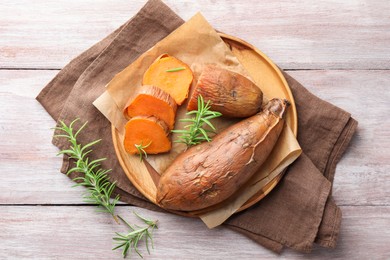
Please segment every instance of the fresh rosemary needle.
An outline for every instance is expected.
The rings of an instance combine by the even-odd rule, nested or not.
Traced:
[[[110,183],[107,174],[110,170],[105,170],[100,168],[100,162],[105,160],[107,158],[102,158],[90,161],[87,155],[92,152],[91,147],[102,140],[96,140],[84,145],[78,144],[77,137],[87,124],[87,122],[82,125],[75,134],[73,128],[78,119],[76,119],[67,126],[63,121],[59,121],[61,126],[56,128],[64,133],[55,136],[57,137],[63,137],[67,138],[70,144],[69,149],[60,151],[59,154],[66,154],[75,160],[75,167],[69,169],[67,173],[68,175],[73,172],[78,172],[85,175],[72,179],[78,183],[73,186],[84,186],[88,189],[84,196],[84,200],[88,203],[92,203],[97,205],[103,209],[101,211],[110,213],[117,223],[118,221],[116,214],[115,216],[114,208],[119,199],[119,194],[112,200],[111,196],[115,187],[115,183]]]
[[[144,155],[146,159],[147,157],[147,153],[144,149],[148,147],[149,147],[152,142],[151,140],[149,143],[150,144],[144,145],[142,143],[140,144],[134,144],[134,145],[138,151],[140,160],[142,163],[143,159],[143,157]]]
[[[210,111],[211,105],[209,100],[206,104],[202,96],[203,95],[199,95],[197,101],[198,105],[198,109],[186,113],[187,116],[193,116],[189,118],[180,119],[181,122],[187,122],[191,123],[187,125],[181,130],[173,130],[171,132],[181,134],[175,142],[179,142],[184,143],[189,147],[200,143],[205,141],[210,142],[211,140],[210,134],[214,134],[216,129],[210,121],[212,119],[222,116],[220,112]],[[209,129],[204,127],[208,126]]]
[[[153,249],[153,241],[152,236],[153,230],[158,228],[157,225],[157,221],[149,220],[141,216],[134,212],[133,212],[136,216],[144,222],[147,226],[142,227],[135,225],[133,226],[119,216],[118,217],[130,228],[130,232],[126,234],[116,233],[117,236],[112,239],[117,241],[118,245],[111,250],[115,250],[119,248],[123,248],[122,254],[124,258],[127,256],[129,249],[131,250],[133,249],[142,259],[143,257],[138,250],[138,242],[143,239],[145,240],[145,244],[148,252],[150,255],[149,244],[149,239]]]
[[[174,68],[166,70],[166,72],[175,72],[183,70],[185,70],[185,67],[176,67],[178,68]]]
[[[70,144],[69,149],[61,150],[58,155],[65,154],[75,160],[75,167],[71,168],[67,173],[68,175],[73,172],[78,172],[84,175],[76,178],[72,179],[78,183],[73,186],[84,186],[88,189],[84,197],[86,202],[95,204],[102,208],[102,211],[109,213],[119,225],[119,219],[123,221],[126,225],[130,227],[132,231],[125,235],[118,233],[113,239],[122,243],[113,249],[123,248],[122,256],[126,257],[129,249],[134,249],[141,258],[142,256],[138,250],[138,242],[144,238],[149,255],[149,238],[152,244],[153,249],[152,231],[157,227],[157,221],[152,221],[140,216],[134,212],[135,215],[148,225],[147,227],[132,226],[120,216],[115,214],[115,207],[120,197],[118,194],[113,200],[111,197],[116,185],[109,182],[107,174],[110,170],[104,170],[100,168],[100,162],[105,160],[105,158],[97,159],[92,161],[86,156],[92,152],[92,146],[100,142],[100,140],[93,141],[85,145],[78,144],[77,137],[86,126],[87,122],[82,125],[75,133],[73,128],[78,119],[76,119],[67,126],[63,121],[60,121],[60,127],[55,128],[64,133],[54,136],[59,137],[67,138]],[[151,144],[145,146],[139,145],[142,151]]]

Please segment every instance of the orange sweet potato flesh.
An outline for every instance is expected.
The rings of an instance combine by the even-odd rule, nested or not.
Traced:
[[[164,122],[153,116],[149,117],[143,116],[137,116],[132,118],[126,123],[125,127],[125,131],[124,146],[127,153],[133,154],[137,154],[139,152],[135,146],[141,144],[145,146],[150,143],[150,145],[144,149],[147,154],[156,154],[166,152],[171,149],[171,142],[168,136],[168,128]]]
[[[240,74],[212,65],[207,65],[202,71],[188,104],[187,110],[196,110],[198,95],[202,95],[205,101],[211,101],[211,110],[221,112],[223,116],[230,117],[235,117],[239,118],[251,116],[259,112],[262,106],[263,94],[259,87],[249,79]]]
[[[167,93],[161,89],[155,86],[150,86],[146,85],[138,88],[129,100],[124,110],[124,113],[127,118],[131,118],[137,116],[153,116],[165,122],[170,130],[174,128],[177,105],[173,98]]]
[[[143,79],[143,85],[152,85],[156,86],[160,88],[171,95],[178,105],[181,105],[188,96],[189,89],[191,85],[193,78],[193,74],[191,70],[188,65],[176,58],[167,54],[164,54],[160,56],[152,63],[144,74]],[[167,70],[174,69],[177,68],[184,68],[184,69],[172,72],[167,72]]]
[[[284,122],[283,118],[288,104],[287,100],[273,99],[265,106],[263,111],[238,123],[233,125],[214,137],[210,143],[206,142],[191,148],[179,155],[162,175],[158,183],[156,200],[163,208],[182,211],[191,211],[206,208],[226,200],[253,176],[265,161],[276,143],[282,130]]]

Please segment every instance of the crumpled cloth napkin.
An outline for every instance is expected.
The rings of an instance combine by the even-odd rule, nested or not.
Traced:
[[[304,153],[289,167],[282,180],[272,192],[259,202],[250,208],[234,215],[223,224],[249,237],[265,247],[279,253],[285,246],[304,252],[310,252],[314,242],[325,247],[335,247],[341,223],[341,212],[331,195],[331,188],[337,163],[346,149],[357,127],[357,123],[349,113],[313,95],[299,83],[286,73],[284,73],[295,99],[298,113],[298,140]],[[185,22],[160,0],[149,0],[135,16],[108,36],[78,56],[62,69],[36,98],[55,120],[62,120],[68,123],[77,117],[82,122],[88,121],[87,130],[82,132],[78,139],[85,144],[97,139],[102,139],[102,143],[90,154],[91,158],[108,158],[102,164],[102,168],[111,169],[110,180],[117,183],[115,194],[121,194],[121,200],[136,206],[159,211],[163,211],[142,196],[127,178],[117,160],[112,141],[110,123],[91,103],[104,92],[105,86],[114,76],[155,44]],[[68,147],[67,140],[54,138],[52,142],[62,150]],[[66,172],[70,164],[69,158],[64,156],[61,172]],[[78,177],[78,173],[72,173],[70,178]]]

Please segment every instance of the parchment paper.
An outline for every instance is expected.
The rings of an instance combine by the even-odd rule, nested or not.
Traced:
[[[95,100],[94,104],[118,130],[121,141],[119,145],[123,145],[124,126],[126,121],[122,112],[134,88],[141,86],[143,74],[154,60],[163,53],[167,53],[178,58],[189,65],[194,74],[194,78],[190,94],[203,67],[207,64],[213,64],[236,72],[251,78],[249,74],[212,27],[199,12],[188,21],[154,46],[112,79],[107,86],[107,90],[99,98]],[[220,224],[235,212],[251,197],[259,191],[299,156],[301,150],[297,141],[289,128],[285,126],[283,133],[266,163],[247,185],[219,208],[200,216],[207,226],[211,228]],[[147,160],[158,173],[162,174],[172,162],[176,156],[185,150],[185,144],[173,143],[172,149],[169,153],[157,155],[149,155]],[[132,155],[126,155],[124,160],[128,160],[130,167],[129,171],[135,173],[145,179],[151,179],[144,163],[140,162],[138,156]],[[185,118],[187,101],[178,108],[176,119],[175,129],[183,129],[185,123],[180,122],[179,118]],[[212,122],[216,127],[218,132],[238,121],[219,118]],[[178,136],[172,135],[172,140],[176,140]]]

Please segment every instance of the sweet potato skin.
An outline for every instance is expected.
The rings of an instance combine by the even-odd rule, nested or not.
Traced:
[[[125,117],[130,118],[137,116],[153,116],[158,118],[164,121],[168,126],[169,130],[173,130],[174,126],[176,113],[177,109],[177,105],[173,98],[167,93],[161,89],[155,86],[149,85],[145,85],[137,88],[136,90],[130,98],[125,107],[124,112]]]
[[[209,143],[203,143],[189,149],[177,157],[171,165],[162,175],[157,188],[156,201],[164,208],[173,210],[190,211],[202,209],[216,204],[228,198],[244,184],[261,166],[272,150],[281,132],[284,122],[283,117],[289,102],[279,99],[272,99],[265,107],[263,111],[228,128],[219,134]]]
[[[188,103],[187,110],[197,110],[197,99],[198,95],[202,95],[205,101],[211,101],[211,110],[220,112],[227,117],[235,117],[239,118],[248,117],[253,115],[260,111],[262,106],[263,94],[260,88],[250,80],[242,75],[213,65],[207,65],[203,70],[198,80],[193,93]]]

